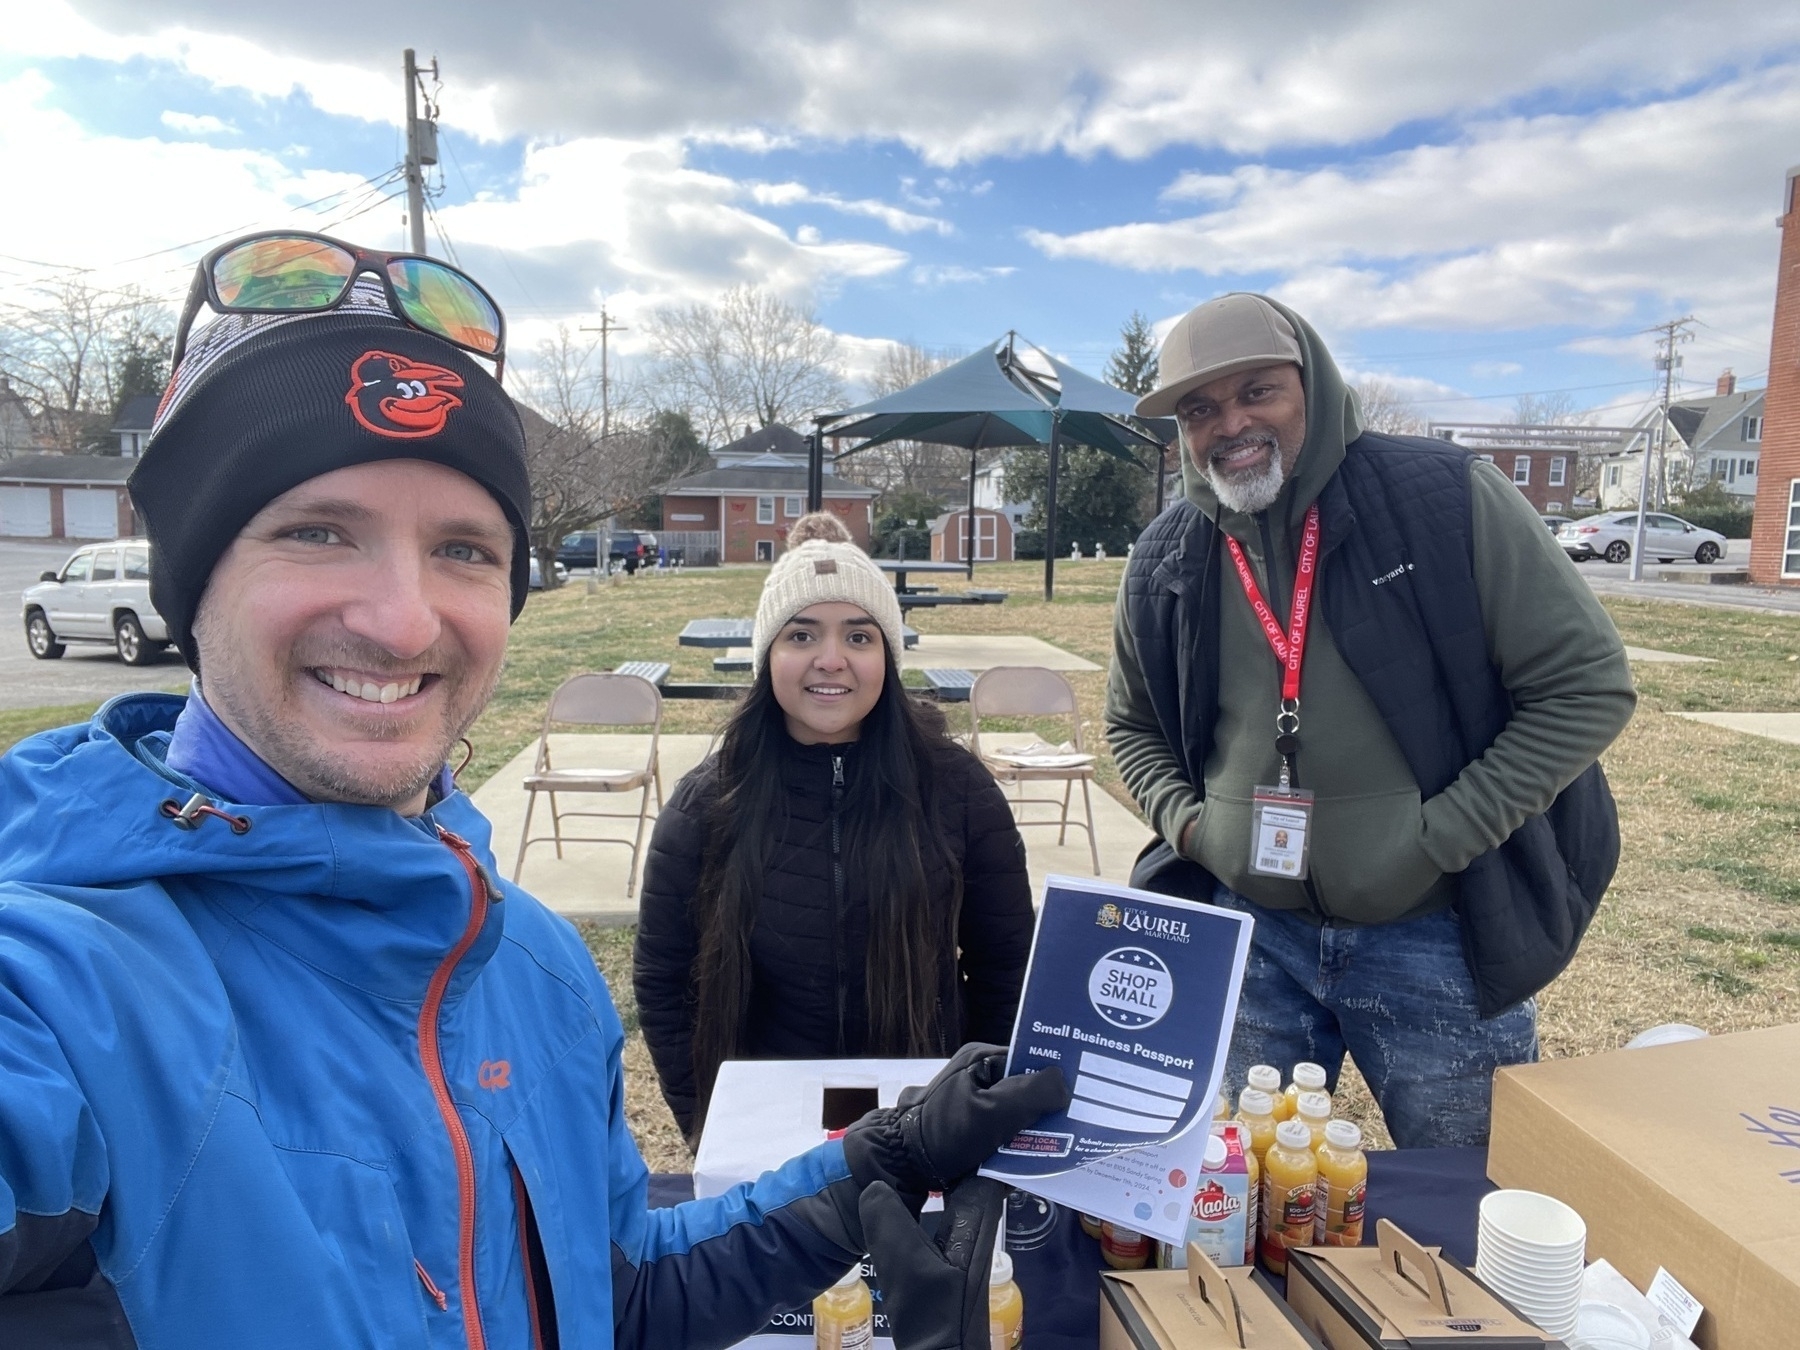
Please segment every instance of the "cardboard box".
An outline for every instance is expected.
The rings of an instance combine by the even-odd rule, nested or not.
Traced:
[[[1463,1267],[1436,1248],[1424,1248],[1384,1218],[1377,1225],[1378,1247],[1292,1248],[1288,1254],[1288,1303],[1299,1318],[1330,1350],[1436,1350],[1441,1347],[1468,1346],[1484,1350],[1552,1350],[1564,1345],[1521,1317]]]
[[[1212,1263],[1198,1244],[1189,1243],[1186,1270],[1101,1272],[1099,1350],[1323,1350],[1258,1273],[1246,1267],[1224,1270]]]
[[[1496,1077],[1488,1174],[1498,1185],[1546,1192],[1573,1206],[1587,1222],[1587,1258],[1605,1258],[1642,1290],[1661,1265],[1707,1308],[1692,1338],[1704,1350],[1757,1350],[1800,1344],[1800,1026],[1789,1026],[1500,1070]]]

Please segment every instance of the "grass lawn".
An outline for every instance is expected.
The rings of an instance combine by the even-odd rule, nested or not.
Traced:
[[[1541,996],[1541,1032],[1546,1055],[1576,1055],[1615,1047],[1647,1025],[1686,1020],[1718,1033],[1800,1019],[1800,748],[1662,715],[1669,711],[1800,711],[1800,618],[1608,598],[1604,602],[1628,644],[1715,658],[1716,665],[1638,664],[1639,714],[1603,760],[1619,802],[1624,842],[1619,872],[1589,936],[1569,970]],[[475,787],[532,740],[551,690],[569,674],[640,658],[670,661],[677,681],[710,681],[713,651],[678,647],[674,638],[687,619],[752,616],[765,569],[729,568],[600,583],[592,594],[581,578],[557,593],[534,595],[514,631],[507,668],[494,700],[470,734],[476,752],[461,781]],[[1058,562],[1055,605],[1043,603],[1041,563],[980,567],[978,584],[1011,592],[1005,605],[916,610],[908,621],[923,633],[1016,633],[1041,637],[1105,667],[1121,562]],[[613,990],[631,1037],[627,1058],[631,1123],[653,1168],[684,1171],[689,1159],[661,1102],[636,1023],[629,976],[631,931],[588,929],[584,934]],[[1087,733],[1101,752],[1100,779],[1128,805],[1101,737],[1105,670],[1070,675],[1089,717]],[[0,713],[0,747],[40,728],[81,719],[91,706]],[[672,732],[711,732],[728,709],[723,702],[669,701],[664,726]],[[1342,1104],[1382,1139],[1378,1115],[1352,1074]],[[966,726],[966,716],[950,705],[952,727]]]

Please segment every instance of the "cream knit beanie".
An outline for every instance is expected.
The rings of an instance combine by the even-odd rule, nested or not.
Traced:
[[[753,628],[753,669],[759,671],[778,632],[794,616],[814,604],[843,601],[863,609],[880,627],[897,666],[903,649],[903,620],[893,585],[863,550],[853,542],[846,526],[828,513],[818,512],[801,518],[789,531],[789,550],[777,560],[765,581]]]

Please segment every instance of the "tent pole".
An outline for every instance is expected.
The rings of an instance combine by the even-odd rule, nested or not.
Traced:
[[[823,444],[822,428],[816,423],[809,440],[808,451],[807,507],[808,513],[822,510]]]
[[[1048,444],[1048,459],[1044,537],[1045,555],[1044,594],[1047,603],[1054,599],[1054,575],[1057,547],[1057,493],[1060,441],[1060,416],[1053,414],[1050,440]]]
[[[976,549],[977,532],[975,525],[976,499],[977,448],[971,445],[970,456],[970,469],[967,518],[965,523],[966,543],[965,561],[967,565],[967,579],[972,581]]]

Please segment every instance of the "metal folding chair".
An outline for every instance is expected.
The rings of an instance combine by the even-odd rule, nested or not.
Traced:
[[[1040,804],[1060,807],[1059,820],[1023,820],[1014,812],[1018,827],[1051,826],[1059,827],[1058,845],[1065,843],[1067,830],[1072,823],[1088,832],[1094,875],[1101,875],[1090,788],[1095,772],[1092,758],[1079,765],[1030,765],[997,758],[992,751],[984,753],[981,742],[982,718],[1068,716],[1072,728],[1070,740],[1077,754],[1085,754],[1079,707],[1073,687],[1062,673],[1039,667],[1018,666],[990,668],[977,677],[969,692],[970,723],[969,747],[1001,784],[1014,786],[1015,794],[1008,799],[1014,806]],[[1025,783],[1064,781],[1065,795],[1060,799],[1024,796]],[[1078,782],[1082,788],[1086,817],[1085,824],[1069,817],[1073,788]]]
[[[600,836],[564,836],[561,820],[572,817],[636,820],[626,896],[634,895],[640,850],[652,789],[660,811],[663,799],[659,754],[662,699],[657,687],[635,674],[589,673],[570,677],[554,693],[547,707],[533,771],[524,780],[528,804],[512,880],[517,883],[529,845],[539,842],[554,842],[559,860],[565,843],[627,844],[625,839]],[[550,738],[553,726],[650,727],[650,747],[642,768],[605,769],[601,768],[557,769],[552,764]],[[559,809],[557,795],[631,792],[642,791],[637,813]],[[554,834],[533,838],[529,831],[538,793],[548,794]]]

